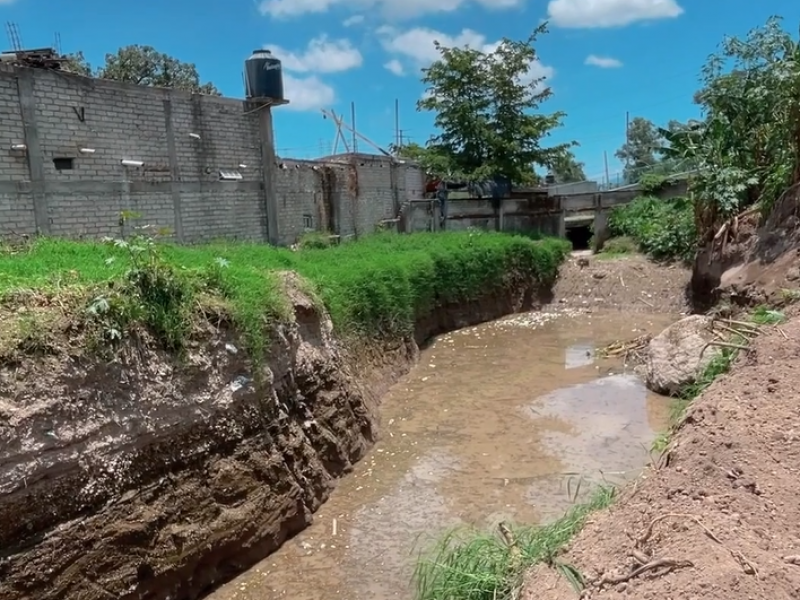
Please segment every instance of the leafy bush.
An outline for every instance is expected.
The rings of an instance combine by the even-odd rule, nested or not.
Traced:
[[[647,196],[634,199],[630,204],[614,208],[609,217],[609,231],[612,237],[628,237],[635,241],[640,250],[656,260],[674,260],[691,261],[695,253],[697,242],[693,205],[687,198],[676,198],[665,200]]]

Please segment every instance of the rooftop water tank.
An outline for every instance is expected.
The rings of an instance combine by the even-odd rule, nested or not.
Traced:
[[[285,100],[282,73],[282,66],[281,61],[274,57],[270,51],[265,49],[257,49],[245,62],[245,75],[246,95],[247,99],[258,98],[267,98],[280,101]]]

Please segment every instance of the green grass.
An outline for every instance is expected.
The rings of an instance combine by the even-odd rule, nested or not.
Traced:
[[[400,336],[412,332],[416,319],[444,303],[474,299],[503,285],[511,273],[550,285],[555,279],[559,266],[569,250],[567,241],[551,239],[533,241],[525,237],[483,232],[402,234],[380,234],[330,248],[310,247],[297,252],[259,244],[221,243],[199,246],[155,245],[141,255],[132,255],[129,248],[118,245],[43,239],[15,252],[0,251],[0,297],[7,297],[20,288],[43,290],[54,293],[66,290],[85,289],[102,295],[110,282],[124,280],[131,268],[147,275],[134,281],[138,310],[130,317],[144,320],[175,345],[179,344],[188,311],[193,310],[200,297],[217,296],[227,303],[234,319],[253,347],[259,344],[266,319],[278,319],[286,314],[286,302],[277,272],[291,270],[300,274],[327,307],[339,332],[368,336]]]
[[[576,505],[557,521],[543,526],[525,526],[512,529],[520,555],[516,557],[501,535],[468,529],[456,529],[449,532],[436,542],[432,549],[419,556],[414,575],[417,600],[511,600],[520,588],[524,571],[537,564],[544,563],[557,569],[575,585],[581,587],[581,577],[573,568],[556,560],[556,556],[582,528],[591,513],[609,506],[615,495],[615,488],[603,487],[598,489],[587,503]]]
[[[624,236],[612,238],[606,241],[601,250],[596,256],[599,259],[604,259],[608,260],[639,253],[638,245],[634,239]]]

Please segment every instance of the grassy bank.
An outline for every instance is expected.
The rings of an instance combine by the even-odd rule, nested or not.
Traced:
[[[208,304],[228,311],[254,352],[262,345],[265,320],[285,317],[287,304],[277,272],[289,270],[299,273],[329,310],[336,327],[343,333],[370,336],[396,336],[410,333],[416,319],[443,303],[466,301],[498,288],[512,273],[551,285],[569,248],[566,241],[550,239],[533,241],[524,237],[478,232],[401,235],[377,235],[331,248],[312,248],[295,251],[254,244],[226,243],[187,247],[158,243],[142,236],[125,242],[95,243],[42,239],[25,247],[0,251],[0,306],[37,294],[41,305],[70,298],[70,308],[100,327],[105,338],[120,339],[134,325],[146,324],[169,349],[181,349],[196,313]]]

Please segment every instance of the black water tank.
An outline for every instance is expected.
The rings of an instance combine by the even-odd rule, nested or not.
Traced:
[[[246,95],[247,99],[258,98],[269,98],[277,100],[284,100],[284,92],[281,61],[274,57],[270,51],[263,49],[257,49],[245,62],[245,75]]]

